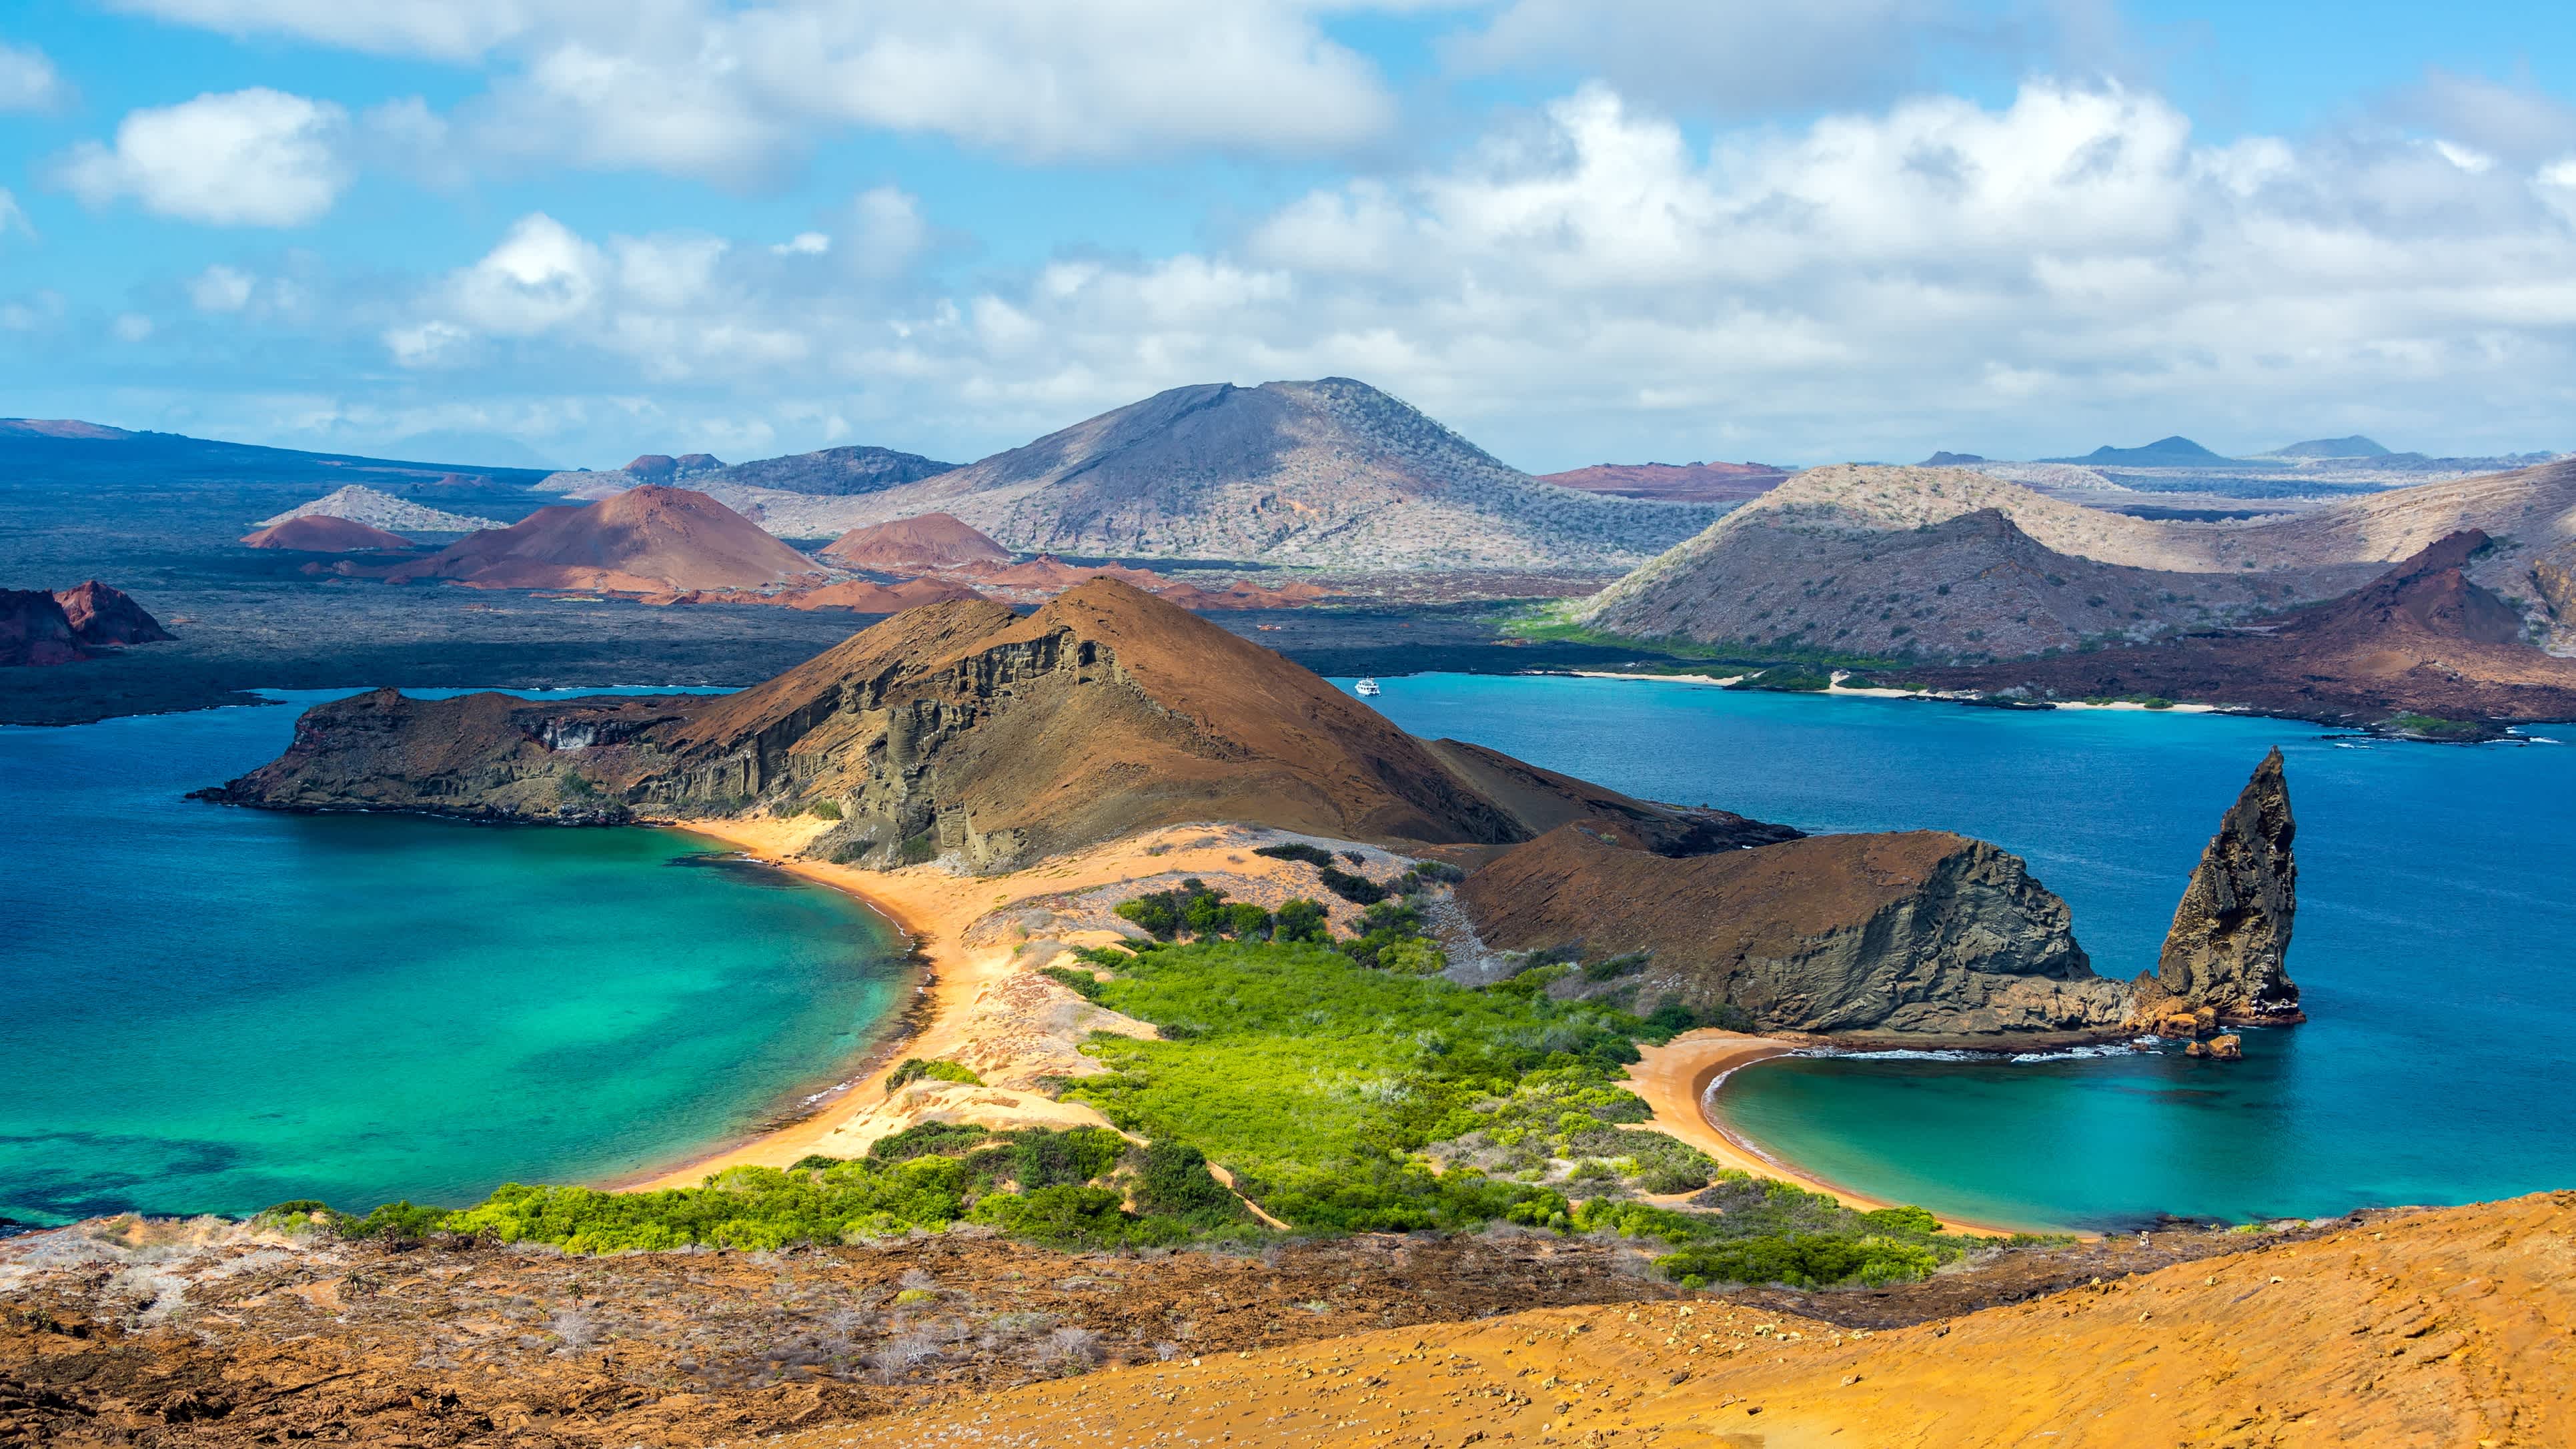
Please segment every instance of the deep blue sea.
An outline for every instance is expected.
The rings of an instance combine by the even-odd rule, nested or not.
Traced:
[[[284,815],[186,802],[184,792],[230,778],[280,753],[309,694],[289,705],[121,719],[67,729],[0,728],[0,802],[17,849],[0,881],[0,1216],[42,1224],[118,1210],[245,1213],[288,1198],[319,1198],[355,1211],[397,1198],[461,1205],[505,1180],[592,1181],[658,1165],[740,1131],[849,1063],[900,1004],[908,979],[894,930],[847,896],[726,856],[715,842],[664,830],[489,827],[404,817]]]
[[[1412,733],[1474,741],[1641,796],[1722,807],[1820,832],[1935,827],[1990,839],[2018,853],[2073,909],[2076,934],[2105,976],[2149,969],[2198,854],[2266,748],[2283,748],[2299,831],[2300,900],[2289,966],[2312,1022],[2248,1035],[2246,1062],[2224,1066],[2157,1052],[2042,1062],[1792,1059],[1741,1071],[1718,1096],[1725,1121],[1760,1146],[1845,1186],[1991,1223],[2099,1228],[2169,1214],[2240,1220],[2338,1213],[2360,1205],[2461,1202],[2576,1185],[2576,751],[2576,726],[2530,730],[2545,743],[2460,746],[2363,741],[2292,721],[2133,711],[2002,712],[1926,703],[1740,693],[1691,684],[1579,678],[1428,675],[1385,679],[1374,705]]]

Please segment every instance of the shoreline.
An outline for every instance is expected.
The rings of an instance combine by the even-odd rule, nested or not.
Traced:
[[[1822,690],[1763,690],[1746,692],[1860,699],[1913,700],[1990,708],[1986,701],[1957,694],[1875,687],[1847,687],[1837,681]],[[1632,671],[1571,669],[1561,670],[1523,670],[1528,677],[1573,677],[1687,684],[1701,687],[1730,688],[1759,670],[1722,677],[1691,673],[1644,673]],[[2181,701],[2158,707],[2130,701],[2092,702],[2053,700],[2047,706],[2061,710],[2121,710],[2165,714],[2202,714],[2247,713],[2221,706]]]
[[[968,945],[966,929],[1011,902],[1181,871],[1214,875],[1272,865],[1222,837],[1223,827],[1181,826],[1109,842],[1000,876],[951,876],[930,865],[880,872],[800,858],[795,853],[826,827],[822,821],[800,820],[655,821],[852,897],[903,934],[921,968],[912,1000],[861,1058],[854,1076],[813,1098],[814,1110],[798,1119],[732,1136],[696,1152],[597,1184],[610,1192],[698,1187],[708,1175],[738,1166],[785,1167],[811,1153],[853,1157],[870,1142],[934,1112],[1030,1125],[1109,1125],[1093,1109],[1007,1088],[919,1083],[892,1097],[883,1085],[903,1057],[970,1053],[987,1039],[974,1031],[979,1010],[1033,973],[1019,968],[1017,944]],[[1652,1126],[1709,1153],[1721,1166],[1791,1183],[1864,1211],[1898,1205],[1845,1187],[1763,1152],[1721,1126],[1703,1106],[1712,1086],[1743,1067],[1805,1049],[1806,1042],[1699,1028],[1660,1046],[1642,1046],[1627,1085],[1649,1104]],[[2008,1236],[2020,1229],[1943,1217],[1945,1230],[1980,1236]],[[1098,1027],[1116,1031],[1127,1021],[1103,1010]]]
[[[1641,1061],[1629,1069],[1629,1086],[1654,1109],[1653,1126],[1695,1146],[1727,1167],[1786,1182],[1833,1198],[1861,1212],[1899,1206],[1897,1202],[1853,1190],[1767,1153],[1730,1131],[1708,1109],[1711,1092],[1740,1069],[1806,1050],[1810,1043],[1702,1027],[1679,1035],[1663,1046],[1640,1046]],[[2062,1230],[2001,1225],[1937,1215],[1944,1231],[1984,1237],[2008,1237],[2018,1233]]]

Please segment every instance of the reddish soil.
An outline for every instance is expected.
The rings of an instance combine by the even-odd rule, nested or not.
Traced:
[[[126,593],[93,579],[67,590],[57,591],[53,597],[62,607],[76,642],[87,647],[108,647],[172,641],[175,637]]]
[[[600,590],[629,593],[757,587],[816,572],[813,562],[704,493],[645,484],[588,506],[546,507],[512,527],[475,534],[426,559],[400,566],[387,575],[388,581],[445,580],[487,588]]]
[[[819,551],[822,557],[850,568],[892,572],[921,572],[976,564],[1008,566],[1012,554],[980,531],[946,513],[932,513],[850,530]]]
[[[317,514],[299,517],[249,534],[239,541],[254,548],[333,553],[364,551],[408,551],[415,545],[403,536],[352,520]]]

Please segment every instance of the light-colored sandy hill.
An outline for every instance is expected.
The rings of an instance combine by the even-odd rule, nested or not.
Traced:
[[[341,518],[391,532],[434,533],[466,533],[505,526],[495,520],[434,509],[361,485],[349,485],[284,513],[260,521],[255,527],[269,529],[301,517],[322,516]]]
[[[1712,1300],[1537,1311],[1451,1327],[1404,1328],[1278,1350],[1126,1368],[978,1396],[912,1415],[762,1440],[785,1449],[855,1446],[1034,1446],[1091,1449],[1145,1445],[1665,1445],[1695,1449],[1972,1449],[1976,1446],[2297,1446],[2494,1449],[2576,1444],[2576,1193],[2561,1192],[2393,1219],[1906,1329],[1865,1335]]]
[[[474,535],[426,559],[394,570],[388,580],[443,579],[478,587],[600,590],[632,593],[759,586],[817,571],[813,562],[709,497],[688,490],[645,484],[586,507],[549,507],[513,526]]]

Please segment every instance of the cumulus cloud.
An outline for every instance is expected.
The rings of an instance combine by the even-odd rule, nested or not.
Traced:
[[[70,88],[62,79],[48,57],[39,49],[0,42],[0,112],[55,110],[71,99]]]
[[[2114,85],[2033,81],[2000,106],[1935,96],[1693,143],[1674,120],[1593,85],[1435,168],[1328,186],[1278,209],[1221,248],[1139,260],[1069,258],[951,292],[874,285],[845,268],[782,267],[771,246],[683,236],[584,238],[540,216],[524,220],[487,256],[423,295],[396,358],[498,348],[553,377],[589,372],[604,394],[642,386],[897,429],[892,442],[958,453],[1005,444],[1180,382],[1347,373],[1390,387],[1517,461],[1537,467],[1677,454],[1769,455],[1785,461],[1911,455],[1935,445],[2028,455],[2183,430],[2238,448],[2327,431],[2388,431],[2403,446],[2518,448],[2558,444],[2576,320],[2576,148],[2524,162],[2490,135],[2406,136],[2384,128],[2210,143],[2163,97]],[[870,192],[882,236],[925,223],[909,199]],[[868,227],[845,221],[830,250],[861,249]]]
[[[113,145],[83,141],[63,157],[56,168],[57,180],[90,206],[103,206],[128,196],[157,214],[216,225],[301,226],[325,216],[352,178],[344,152],[349,118],[339,106],[265,88],[206,95],[173,106],[131,111],[119,125]]]
[[[35,234],[33,225],[13,194],[6,188],[0,188],[0,237],[5,237],[13,231],[31,237]]]
[[[660,0],[651,6],[580,0],[122,0],[126,8],[226,32],[281,34],[369,51],[484,63],[499,71],[491,90],[459,111],[473,142],[490,152],[607,168],[648,167],[737,184],[777,174],[821,134],[845,125],[943,137],[1029,159],[1122,158],[1190,150],[1302,155],[1346,148],[1384,132],[1395,103],[1371,63],[1326,37],[1314,14],[1326,0],[1104,0],[1074,7],[1051,0],[955,0],[936,6],[838,0]]]

